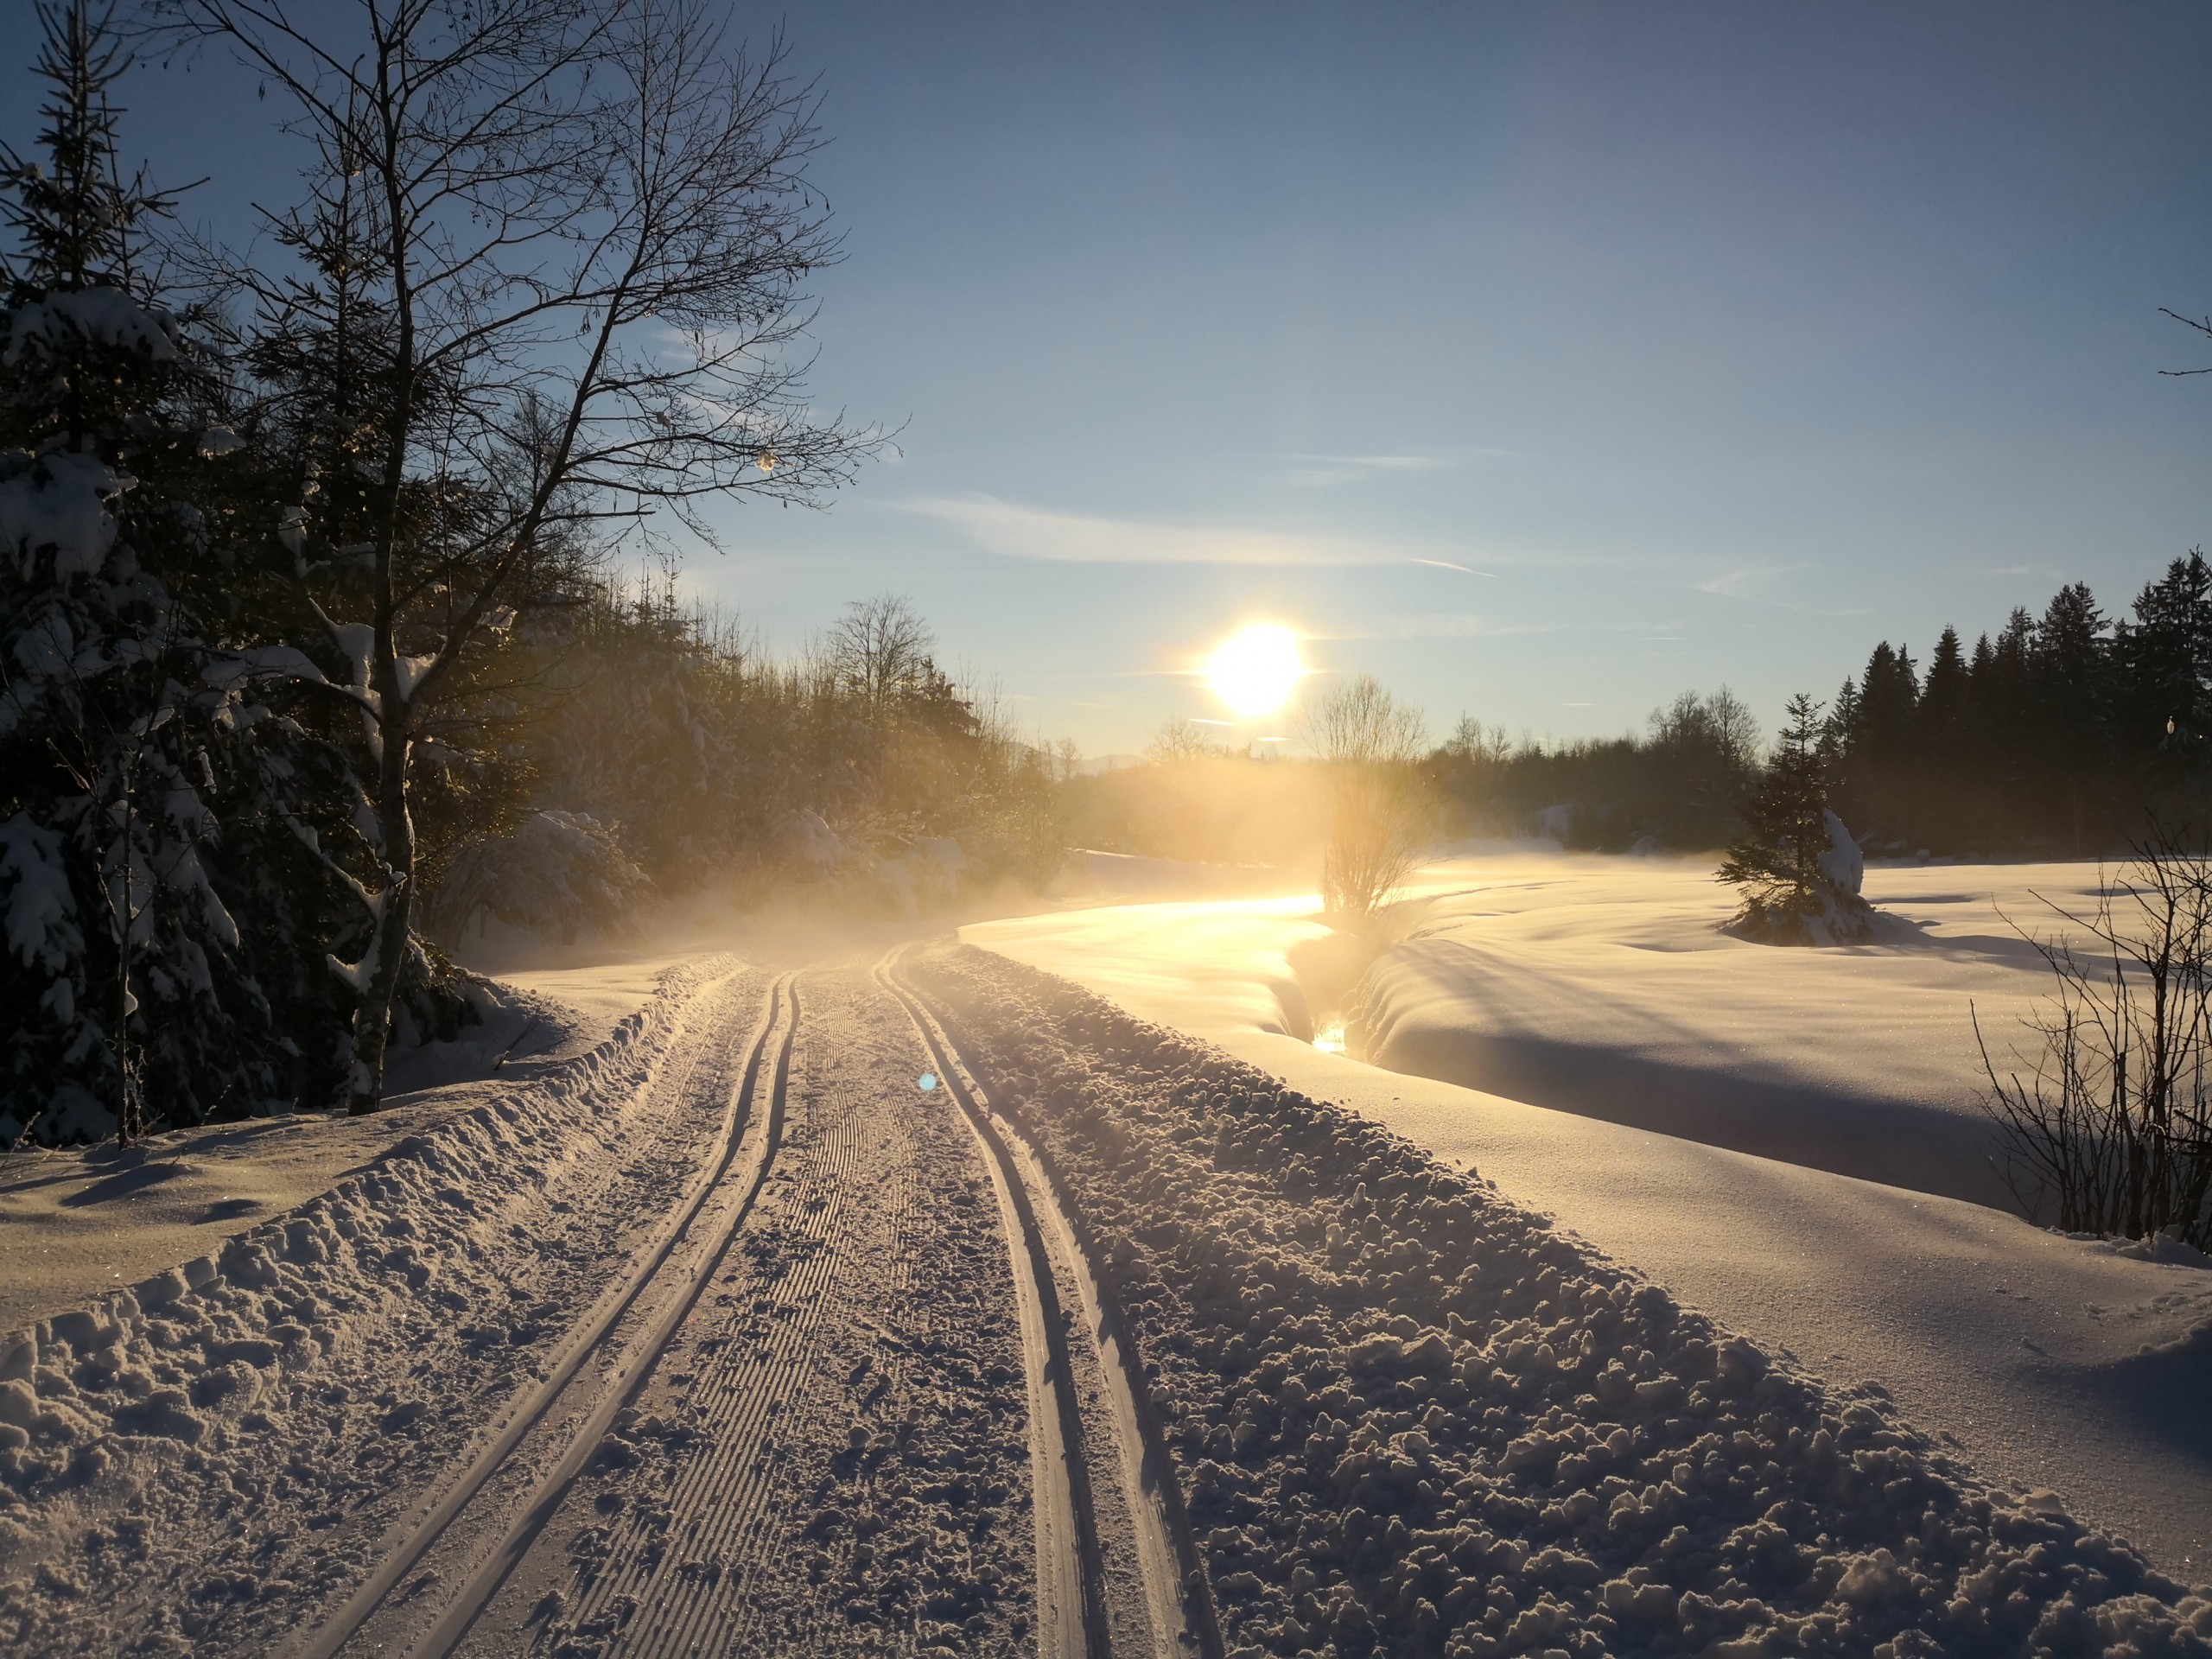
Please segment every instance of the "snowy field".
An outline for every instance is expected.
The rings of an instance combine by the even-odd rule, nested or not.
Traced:
[[[1317,1097],[1345,1104],[1529,1205],[1719,1320],[1832,1376],[1876,1382],[1988,1478],[2024,1492],[2054,1489],[2081,1512],[2145,1545],[2175,1572],[2204,1578],[2212,1538],[2212,1430],[2192,1402],[2212,1392],[2212,1272],[2057,1237],[1997,1210],[1611,1122],[1637,1109],[1625,1097],[1602,1119],[1363,1064],[1312,1046],[1314,1016],[1353,989],[1364,962],[1319,920],[1312,895],[1140,905],[971,925],[965,939],[1081,983],[1141,1017],[1192,1033]],[[1423,885],[1435,899],[1407,923],[1459,910],[1447,945],[1491,909],[1512,917],[1497,948],[1529,967],[1532,985],[1514,988],[1516,1020],[1543,1000],[1593,1068],[1618,1060],[1621,1095],[1631,1095],[1642,1054],[1617,1034],[1686,1027],[1700,1035],[1669,1039],[1676,1056],[1695,1049],[1713,1070],[1796,1077],[1834,1075],[1855,1051],[1871,1075],[1908,1078],[1885,1102],[1900,1114],[1971,1100],[1972,1034],[1938,1048],[1945,997],[1961,1024],[1966,995],[2026,999],[2037,982],[2018,958],[1963,962],[1914,946],[1827,954],[1738,944],[1701,931],[1725,912],[1718,892],[1681,865],[1516,853],[1429,871]],[[1999,939],[1995,909],[2095,874],[2077,867],[1876,870],[1868,883],[1922,937]],[[1732,1048],[1717,1042],[1732,994],[1784,1005],[1793,982],[1826,1046],[1796,1058],[1769,1020],[1749,1023]],[[1583,931],[1548,962],[1529,937],[1580,917]],[[1827,1016],[1847,984],[1867,1020],[1855,1033]],[[1885,969],[1898,980],[1900,1008],[1885,1015],[1866,987]],[[1696,973],[1734,957],[1750,965],[1700,988]],[[1379,978],[1425,984],[1387,956]],[[1448,1007],[1440,995],[1408,1001],[1433,1019]],[[1459,1016],[1479,1023],[1497,1016],[1459,1001]],[[1891,881],[1929,896],[1922,911]]]
[[[82,1167],[0,1228],[11,1246],[66,1211],[145,1217],[124,1288],[56,1312],[57,1278],[0,1351],[0,1646],[28,1654],[845,1654],[1249,1655],[2212,1654],[2203,1421],[2212,1274],[2053,1236],[1984,1207],[1375,1068],[1305,1039],[1367,965],[1313,918],[1311,897],[1237,898],[1261,880],[1099,861],[1053,914],[972,925],[975,946],[766,929],[738,953],[656,939],[510,976],[544,1025],[499,1072],[417,1098],[373,1127],[296,1122],[288,1177],[253,1173],[259,1143],[176,1142],[158,1150],[184,1171],[71,1205],[100,1175]],[[207,1218],[191,1182],[259,1193],[254,1212]],[[1416,946],[1485,918],[1430,906]]]
[[[2012,1194],[1991,1162],[1992,1140],[1976,1105],[1986,1082],[1969,1009],[1976,1011],[1999,1067],[2015,1064],[2020,1016],[2049,991],[2049,970],[2019,932],[2075,934],[2052,909],[2092,912],[2101,872],[2087,864],[1872,868],[1866,888],[1880,912],[1872,943],[1841,949],[1775,949],[1717,932],[1732,899],[1712,879],[1709,860],[1522,858],[1445,866],[1428,873],[1427,885],[1456,887],[1409,908],[1408,933],[1369,975],[1351,1034],[1353,1051],[1383,1065],[1511,1097],[1899,1185],[2005,1205]]]

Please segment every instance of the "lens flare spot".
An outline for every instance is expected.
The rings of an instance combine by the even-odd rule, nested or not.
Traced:
[[[918,1086],[925,1093],[934,1091],[938,1088],[939,1080],[934,1072],[925,1071],[918,1077]]]

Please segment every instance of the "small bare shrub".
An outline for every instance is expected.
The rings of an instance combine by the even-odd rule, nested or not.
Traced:
[[[2043,1010],[2024,1022],[2032,1036],[2033,1073],[1999,1075],[1975,1020],[1990,1089],[1984,1107],[2004,1134],[2006,1179],[2030,1215],[2050,1211],[2065,1230],[2136,1238],[2165,1232],[2200,1249],[2212,1247],[2212,858],[2202,840],[2160,825],[2143,840],[2088,917],[2050,907],[2090,941],[2079,952],[2063,934],[2028,938],[2052,971],[2056,991]]]
[[[1323,861],[1322,893],[1325,912],[1363,918],[1380,908],[1414,869],[1428,836],[1433,813],[1417,764],[1425,747],[1425,722],[1420,711],[1392,696],[1372,676],[1362,675],[1332,689],[1317,702],[1304,721],[1303,738],[1329,770],[1330,821]]]

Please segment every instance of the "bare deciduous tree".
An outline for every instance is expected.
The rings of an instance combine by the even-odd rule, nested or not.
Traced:
[[[1425,720],[1419,710],[1398,700],[1369,674],[1332,686],[1311,707],[1302,723],[1301,738],[1329,770],[1330,825],[1323,858],[1322,893],[1325,911],[1357,918],[1367,917],[1383,906],[1414,868],[1428,835],[1432,814],[1417,766],[1425,747]]]
[[[818,142],[811,92],[786,77],[780,43],[756,60],[731,42],[707,0],[355,0],[337,10],[276,0],[162,0],[168,22],[187,37],[222,42],[293,107],[292,130],[311,146],[308,203],[272,226],[293,269],[232,261],[227,275],[262,312],[262,333],[314,338],[362,370],[338,421],[343,464],[302,478],[303,499],[276,527],[327,637],[316,647],[348,671],[327,690],[359,710],[372,750],[378,876],[360,890],[376,926],[362,960],[338,966],[359,991],[347,1103],[357,1114],[378,1106],[392,998],[408,944],[416,862],[409,761],[431,710],[467,683],[468,661],[502,629],[535,567],[559,550],[642,524],[657,507],[710,540],[704,505],[737,493],[814,504],[880,441],[806,407],[791,348],[810,319],[799,284],[836,251],[805,167]]]
[[[852,601],[829,631],[826,653],[841,686],[872,714],[880,715],[904,694],[912,694],[934,668],[932,632],[906,597],[885,594],[865,601]]]
[[[1148,741],[1145,753],[1147,760],[1157,765],[1176,766],[1198,760],[1224,757],[1230,752],[1213,734],[1211,728],[1178,715],[1163,721]]]
[[[2000,1075],[1981,1041],[1990,1090],[1984,1106],[2004,1133],[2008,1179],[2027,1213],[2052,1213],[2066,1230],[2139,1238],[2167,1230],[2201,1249],[2212,1243],[2212,855],[2179,830],[2161,825],[2147,836],[2088,917],[2052,906],[2061,921],[2094,942],[2090,954],[2079,954],[2063,936],[2030,938],[2053,973],[2056,990],[2045,1009],[2028,1021],[2033,1073]]]

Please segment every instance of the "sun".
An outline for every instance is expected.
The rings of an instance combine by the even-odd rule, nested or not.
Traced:
[[[1289,630],[1273,624],[1254,624],[1243,628],[1217,648],[1207,662],[1205,671],[1208,688],[1240,718],[1249,720],[1276,712],[1287,702],[1306,671],[1300,654],[1297,639]]]

